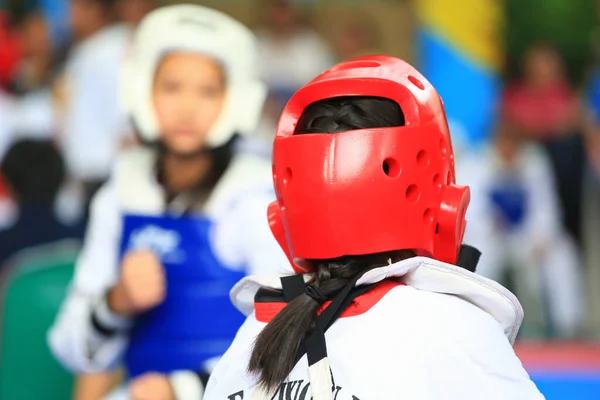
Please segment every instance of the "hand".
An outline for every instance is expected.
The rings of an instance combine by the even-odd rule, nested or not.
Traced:
[[[148,373],[141,376],[132,381],[129,385],[129,393],[132,400],[176,400],[172,387],[167,376],[157,373]]]
[[[127,253],[121,263],[120,278],[117,284],[109,291],[107,300],[110,308],[117,313],[123,315],[133,315],[142,312],[158,305],[163,302],[166,294],[166,282],[164,270],[157,256],[152,251],[146,250]]]

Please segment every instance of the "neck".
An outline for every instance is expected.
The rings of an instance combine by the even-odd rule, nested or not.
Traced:
[[[534,79],[530,81],[528,85],[529,89],[535,92],[545,92],[554,87],[560,83],[560,80],[546,80],[542,81]]]
[[[79,42],[83,41],[93,36],[100,31],[110,25],[110,21],[108,19],[102,21],[92,22],[86,27],[85,31],[80,32],[77,38]]]
[[[288,26],[282,26],[284,25],[280,26],[276,26],[272,28],[273,37],[279,40],[283,41],[289,39],[289,38],[294,36],[294,34],[297,30],[296,26],[292,25]]]
[[[25,66],[24,74],[28,82],[34,86],[39,84],[43,82],[48,72],[50,61],[49,57],[43,56],[34,56],[28,59],[29,64]]]
[[[198,184],[198,182],[205,178],[210,171],[213,163],[212,156],[205,154],[199,155],[195,157],[186,158],[171,154],[165,154],[162,163],[164,184],[167,190],[172,193],[179,193],[192,188]]]

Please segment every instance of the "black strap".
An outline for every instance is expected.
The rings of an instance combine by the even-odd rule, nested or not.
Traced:
[[[327,356],[327,352],[325,340],[325,333],[341,315],[352,303],[354,299],[365,293],[377,284],[355,286],[360,277],[357,277],[346,285],[332,300],[331,302],[316,319],[315,329],[307,335],[297,354],[295,364],[307,353],[309,365],[313,365]],[[281,278],[284,297],[287,302],[304,293],[307,288],[301,275]]]
[[[118,333],[118,330],[111,327],[109,327],[102,323],[98,317],[94,309],[91,314],[90,319],[91,317],[91,324],[94,330],[98,332],[100,334],[105,337],[109,337],[113,336]]]
[[[283,292],[284,298],[286,303],[289,303],[297,297],[305,293],[306,287],[304,280],[303,275],[293,275],[280,278],[282,285]]]
[[[204,370],[198,370],[200,371],[195,371],[195,373],[203,388],[205,389],[207,386],[208,381],[210,376],[211,375]]]
[[[457,261],[457,265],[472,272],[475,272],[479,260],[481,255],[480,251],[474,247],[467,245],[462,245],[459,253]]]
[[[115,335],[120,333],[124,333],[129,331],[129,329],[125,329],[112,327],[107,325],[98,317],[97,310],[97,305],[92,311],[90,315],[90,321],[93,329],[101,335],[105,337],[111,337]],[[108,302],[107,295],[108,297],[108,290],[104,296],[103,301]]]
[[[322,306],[328,299],[326,295],[322,292],[318,286],[314,284],[311,284],[307,286],[305,290],[305,294],[311,298],[313,300],[320,306]]]
[[[343,289],[339,294],[335,296],[330,305],[317,317],[315,330],[310,333],[305,340],[305,345],[300,348],[296,358],[296,363],[306,353],[308,358],[309,366],[314,364],[327,356],[327,351],[325,343],[325,333],[349,306],[353,303],[354,299],[360,296],[373,288],[376,284],[354,287],[355,282],[352,282]]]

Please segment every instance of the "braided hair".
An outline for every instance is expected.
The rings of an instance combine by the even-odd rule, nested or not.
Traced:
[[[307,107],[298,122],[295,134],[326,133],[338,133],[351,130],[371,128],[401,126],[405,124],[404,115],[398,104],[389,99],[376,97],[337,97],[320,101],[312,104]]]
[[[258,385],[269,391],[285,380],[294,367],[296,355],[304,339],[315,327],[315,322],[320,304],[305,293],[292,301],[264,328],[255,341],[247,370],[258,377]],[[314,103],[307,107],[299,120],[295,134],[315,134],[338,133],[351,130],[370,128],[398,126],[404,125],[404,116],[398,104],[388,99],[375,97],[339,97],[324,100]],[[308,283],[316,286],[324,296],[330,299],[356,278],[369,270],[380,267],[414,256],[408,249],[390,252],[366,255],[348,256],[326,260],[311,260],[315,273],[313,279]]]

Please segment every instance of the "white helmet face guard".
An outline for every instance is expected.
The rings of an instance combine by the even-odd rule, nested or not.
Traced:
[[[208,133],[206,146],[217,147],[224,144],[236,133],[244,135],[253,133],[258,124],[267,92],[265,85],[257,79],[256,40],[253,34],[247,27],[223,13],[204,7],[192,5],[178,5],[161,8],[149,14],[142,22],[136,33],[131,56],[124,65],[120,90],[121,103],[124,109],[133,119],[141,137],[146,141],[155,141],[159,139],[160,132],[156,115],[152,102],[152,87],[156,70],[166,52],[181,51],[205,55],[215,58],[223,67],[226,75],[227,85],[226,98],[220,114]]]

